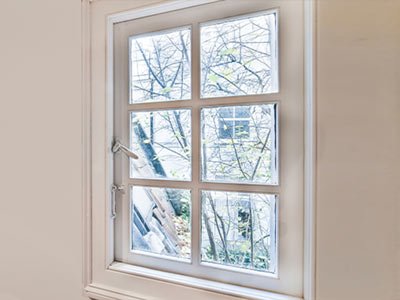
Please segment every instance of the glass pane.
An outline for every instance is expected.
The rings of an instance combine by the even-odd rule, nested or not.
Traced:
[[[181,258],[190,259],[191,247],[190,249],[191,237],[191,195],[190,190],[160,188],[133,186],[131,190],[131,249],[148,252],[155,254],[166,255]]]
[[[191,96],[191,57],[190,28],[180,28],[173,31],[154,33],[143,36],[133,37],[130,38],[131,86],[131,103],[163,101],[189,99]]]
[[[205,24],[201,26],[201,98],[215,97],[242,95],[261,94],[277,92],[278,87],[276,48],[277,44],[276,13],[266,13],[266,14],[248,17],[243,17],[211,24]]]
[[[202,191],[202,222],[201,255],[202,261],[215,263],[242,268],[275,273],[276,267],[276,196],[268,194],[242,193],[213,191]]]
[[[191,180],[191,112],[188,108],[180,110],[170,110],[139,112],[131,113],[131,149],[140,156],[138,160],[131,160],[131,178],[156,179]]]
[[[221,107],[213,107],[203,108],[201,114],[202,151],[201,164],[203,181],[264,184],[277,184],[278,175],[276,165],[277,154],[276,139],[276,104],[261,104],[259,105]]]

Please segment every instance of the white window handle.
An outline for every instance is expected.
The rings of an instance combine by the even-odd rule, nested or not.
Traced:
[[[116,215],[116,192],[119,192],[117,191],[124,193],[124,186],[121,186],[113,184],[111,187],[111,218],[114,219],[115,219]]]
[[[129,149],[129,148],[122,144],[118,141],[116,141],[112,147],[112,152],[115,153],[119,151],[121,151],[129,157],[134,159],[138,159],[139,157]]]

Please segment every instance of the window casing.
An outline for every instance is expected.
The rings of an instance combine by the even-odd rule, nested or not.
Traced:
[[[287,120],[288,115],[295,116],[297,125],[301,123],[301,110],[297,105],[295,114],[291,109],[286,109],[292,100],[285,100],[283,96],[292,94],[284,89],[288,82],[284,73],[281,75],[280,92],[256,95],[240,95],[232,97],[200,97],[198,77],[200,51],[198,46],[199,28],[191,24],[192,50],[191,70],[192,70],[191,86],[192,97],[187,100],[173,100],[166,102],[129,104],[125,99],[129,99],[126,78],[129,73],[118,59],[126,59],[126,53],[129,48],[120,46],[126,43],[125,37],[134,36],[139,36],[146,33],[178,28],[189,25],[185,20],[169,24],[168,28],[158,25],[151,28],[139,25],[136,21],[132,22],[131,27],[142,28],[149,28],[142,32],[129,29],[129,22],[122,23],[115,26],[115,103],[114,136],[125,144],[130,146],[130,128],[126,128],[131,116],[124,112],[146,112],[160,110],[187,109],[191,111],[192,144],[191,163],[192,168],[191,177],[187,181],[135,178],[131,178],[131,173],[129,161],[124,155],[115,154],[115,165],[117,170],[114,174],[114,182],[125,186],[179,189],[191,190],[192,196],[192,220],[191,229],[198,232],[193,232],[191,241],[193,258],[191,264],[187,264],[156,255],[132,253],[125,253],[127,249],[131,249],[130,230],[125,224],[130,224],[131,216],[129,215],[131,202],[129,189],[125,189],[125,193],[117,195],[117,214],[115,230],[116,235],[115,246],[115,256],[117,261],[201,277],[205,277],[219,281],[224,281],[224,275],[235,271],[235,277],[229,283],[240,284],[244,281],[254,281],[255,285],[249,287],[264,288],[274,290],[273,284],[268,287],[267,281],[275,282],[279,279],[265,277],[278,277],[277,272],[273,276],[250,271],[246,272],[228,267],[224,268],[206,263],[199,265],[200,253],[196,253],[201,247],[201,191],[217,191],[260,194],[277,195],[277,205],[286,199],[287,189],[294,186],[298,197],[302,195],[297,183],[293,185],[290,181],[301,181],[301,176],[292,180],[287,172],[280,166],[280,182],[266,185],[260,184],[235,183],[227,182],[224,178],[220,178],[223,183],[213,180],[203,180],[201,176],[201,156],[200,125],[201,109],[209,107],[216,107],[272,104],[277,106],[277,118]],[[233,16],[239,16],[260,11],[268,11],[269,7],[253,9],[246,8],[244,4],[238,6],[225,14],[220,10],[211,17],[204,18],[198,22],[205,23]],[[279,134],[275,137],[278,145],[278,138],[287,140],[289,123],[279,121]],[[156,19],[174,19],[174,14],[181,15],[174,11],[168,18],[167,14],[149,18],[149,22]],[[195,268],[200,269],[204,266],[204,273],[192,274],[184,269],[189,265],[188,270],[197,264]],[[282,154],[276,147],[281,164],[288,164],[291,159],[285,160],[286,154]],[[301,90],[298,86],[293,88],[297,94],[301,103]],[[233,115],[232,121],[246,121]],[[283,274],[279,265],[280,258],[278,262],[279,278]],[[214,279],[207,275],[212,272],[217,274]],[[125,36],[118,40],[120,32]],[[210,4],[209,11],[214,8]],[[279,245],[279,253],[283,245]],[[285,216],[279,215],[280,220]],[[198,15],[207,15],[205,12]],[[247,138],[245,133],[242,138]],[[202,9],[207,10],[206,5]],[[295,156],[299,155],[300,149]],[[283,147],[280,141],[279,146]]]

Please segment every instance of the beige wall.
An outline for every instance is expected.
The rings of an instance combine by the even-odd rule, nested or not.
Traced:
[[[395,272],[400,266],[394,257],[397,250],[397,259],[400,248],[395,249],[396,219],[400,219],[400,211],[395,209],[400,200],[400,161],[400,1],[340,0],[320,0],[318,6],[318,70],[317,74],[318,142],[317,240],[317,290],[318,300],[385,300],[400,299],[400,294],[394,295],[395,287],[400,285]]]
[[[80,0],[0,0],[0,210],[0,300],[83,300],[81,289],[81,176],[80,147],[81,143],[80,56]]]
[[[400,291],[394,292],[400,284],[397,277],[399,244],[396,250],[396,218],[400,219],[399,203],[400,101],[400,1],[338,0],[320,0],[318,7],[318,166],[317,290],[318,300],[389,300],[400,299]],[[84,299],[81,295],[81,196],[80,149],[81,142],[80,65],[80,0],[1,0],[0,5],[0,230],[0,300],[77,300]]]

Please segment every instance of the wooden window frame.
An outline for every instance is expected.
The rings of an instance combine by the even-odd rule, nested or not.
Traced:
[[[153,271],[146,268],[114,262],[113,255],[113,225],[108,221],[111,208],[108,199],[110,189],[108,184],[112,176],[111,151],[112,132],[108,126],[104,126],[112,115],[112,105],[113,93],[110,84],[113,78],[112,55],[112,33],[113,24],[131,19],[218,1],[204,0],[174,1],[115,14],[110,14],[120,9],[106,5],[100,8],[92,6],[97,2],[84,0],[82,4],[83,44],[83,67],[82,72],[83,94],[83,157],[84,165],[83,172],[84,178],[83,187],[84,213],[83,220],[85,225],[84,238],[84,273],[86,294],[92,299],[145,299],[162,295],[163,299],[173,299],[177,293],[195,299],[200,299],[212,295],[213,299],[222,299],[226,295],[244,297],[251,299],[314,299],[315,292],[314,275],[314,165],[315,155],[314,96],[314,84],[315,4],[310,0],[304,1],[305,39],[305,83],[304,87],[305,97],[305,149],[304,188],[305,192],[304,211],[304,259],[303,296],[295,297],[233,285],[157,271]],[[105,24],[108,32],[102,31],[107,34],[108,48],[101,54],[95,53],[101,39],[91,29],[95,24]],[[103,82],[97,82],[98,76],[92,76],[99,67],[107,79]],[[95,61],[103,60],[107,62],[106,66],[95,66]],[[105,102],[100,100],[104,97],[104,89],[99,92],[98,86],[106,88]],[[103,145],[102,149],[91,150],[101,144]],[[94,163],[104,161],[100,166]],[[93,17],[96,12],[100,17]],[[156,285],[159,290],[155,291]]]

